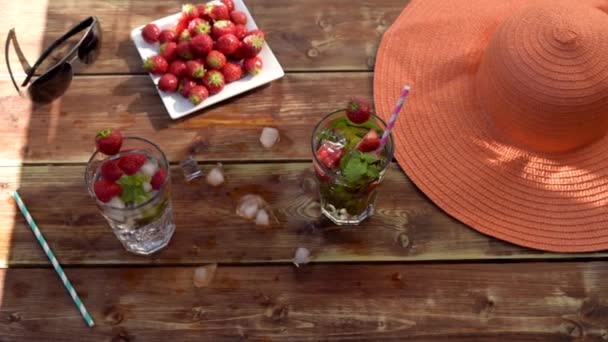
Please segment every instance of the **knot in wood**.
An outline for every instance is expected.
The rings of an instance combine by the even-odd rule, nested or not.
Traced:
[[[307,56],[310,58],[314,58],[318,57],[319,53],[318,49],[314,48],[312,48],[307,51]]]
[[[16,323],[20,321],[21,321],[22,317],[17,313],[9,313],[7,316],[7,320],[9,324]]]

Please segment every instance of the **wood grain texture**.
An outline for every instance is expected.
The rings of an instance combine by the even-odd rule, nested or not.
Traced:
[[[152,82],[148,76],[110,76],[80,77],[74,80],[72,86],[64,97],[48,105],[34,106],[27,100],[16,95],[8,80],[0,81],[0,108],[5,108],[5,115],[0,116],[0,144],[8,147],[0,149],[0,165],[16,165],[22,162],[33,163],[86,162],[92,152],[94,135],[100,129],[107,127],[120,128],[124,134],[146,138],[158,143],[172,161],[179,161],[185,156],[186,150],[198,141],[204,140],[206,147],[196,156],[201,160],[311,160],[310,139],[314,125],[324,115],[330,111],[345,106],[348,96],[359,94],[372,98],[372,73],[324,73],[322,74],[291,74],[278,81],[177,121],[171,120],[162,103]],[[278,127],[281,135],[281,142],[271,150],[264,149],[259,142],[259,137],[264,126]]]
[[[92,330],[87,328],[51,269],[12,269],[0,271],[0,278],[4,278],[4,295],[0,309],[0,340],[7,341],[333,341],[437,341],[449,338],[460,341],[599,341],[608,337],[608,263],[533,263],[529,264],[437,265],[313,265],[298,269],[292,266],[219,267],[212,283],[206,288],[193,287],[193,267],[117,268],[66,269],[97,324]]]
[[[607,257],[607,253],[561,255],[541,252],[519,247],[482,235],[448,217],[421,194],[396,166],[391,167],[381,193],[376,215],[359,227],[340,229],[321,217],[310,163],[284,163],[280,164],[234,164],[225,166],[227,182],[215,190],[201,181],[186,183],[179,168],[173,168],[173,204],[177,229],[173,240],[165,250],[148,258],[131,255],[123,250],[86,192],[83,178],[84,166],[28,166],[21,169],[8,167],[0,168],[4,198],[0,199],[0,261],[11,266],[49,264],[7,191],[19,187],[20,193],[60,261],[65,264],[181,264],[214,263],[291,262],[295,249],[300,246],[310,248],[316,262],[377,262],[384,261],[517,259],[575,257]],[[271,228],[260,228],[237,217],[235,211],[237,200],[247,193],[259,194],[271,205],[279,221]],[[203,170],[209,170],[210,165],[202,165]]]
[[[375,55],[381,36],[407,4],[408,0],[379,0],[371,2],[360,0],[338,0],[329,2],[321,0],[298,1],[246,0],[247,5],[258,26],[266,31],[269,45],[284,68],[289,71],[298,70],[373,70]],[[101,23],[103,35],[103,47],[98,60],[91,67],[77,71],[83,73],[142,73],[141,60],[130,38],[130,30],[155,20],[179,12],[184,1],[172,0],[154,3],[145,0],[106,0],[102,1],[94,0],[37,0],[29,2],[12,1],[0,14],[0,33],[5,34],[11,28],[15,28],[19,44],[30,64],[34,63],[43,49],[74,25],[89,15],[96,15]],[[11,62],[14,71],[22,72],[16,53],[11,49]],[[7,73],[6,67],[3,62],[0,66],[0,73]],[[6,37],[2,36],[2,47]]]

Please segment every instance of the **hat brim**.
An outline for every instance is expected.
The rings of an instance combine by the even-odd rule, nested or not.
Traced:
[[[517,9],[531,2],[524,0],[493,1],[483,0],[456,1],[442,0],[413,0],[384,35],[377,54],[374,79],[374,97],[377,114],[387,120],[404,84],[408,84],[413,88],[393,131],[396,149],[396,159],[409,177],[428,197],[451,216],[482,233],[526,247],[557,252],[584,252],[608,249],[608,137],[570,153],[555,155],[534,153],[503,142],[496,136],[476,97],[475,76],[484,50],[497,26]],[[583,1],[592,5],[594,1]]]

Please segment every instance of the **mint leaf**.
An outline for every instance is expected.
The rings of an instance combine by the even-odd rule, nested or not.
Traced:
[[[118,184],[121,185],[122,189],[121,199],[126,203],[139,204],[146,202],[149,198],[149,194],[143,189],[143,184],[150,182],[151,178],[150,176],[142,175],[134,175],[128,176],[124,175],[118,180]]]
[[[343,171],[344,176],[349,183],[354,183],[361,179],[365,175],[367,171],[367,164],[363,162],[360,158],[356,156],[352,156],[347,163]]]
[[[368,164],[373,164],[378,162],[379,160],[380,162],[380,158],[374,154],[368,153],[361,153],[360,156],[361,160],[367,163]]]
[[[379,170],[378,166],[373,165],[369,165],[367,169],[366,176],[371,179],[375,179],[379,178],[380,174],[380,170]]]

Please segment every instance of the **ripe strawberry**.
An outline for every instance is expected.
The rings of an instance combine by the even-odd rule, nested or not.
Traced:
[[[235,10],[235,6],[233,0],[221,0],[221,1],[227,8],[229,12],[231,12]]]
[[[244,68],[247,73],[253,75],[251,76],[255,76],[257,75],[262,71],[263,65],[262,59],[258,56],[253,57],[245,59],[243,63]]]
[[[352,122],[356,124],[361,124],[369,120],[371,113],[371,106],[368,101],[364,98],[360,97],[354,97],[349,100],[347,105],[346,112],[348,119]]]
[[[121,169],[124,173],[128,175],[132,175],[136,173],[143,166],[147,159],[146,156],[138,153],[128,154],[123,156],[118,160],[118,164]]]
[[[332,178],[324,172],[321,166],[320,166],[316,163],[314,163],[314,169],[317,176],[320,181],[323,182],[329,181]]]
[[[225,80],[223,75],[220,71],[216,70],[209,70],[205,75],[203,79],[203,84],[208,90],[210,94],[216,94],[223,90],[225,84]]]
[[[187,78],[183,78],[180,82],[178,89],[178,90],[183,97],[187,98],[190,96],[190,92],[193,87],[197,86],[196,82],[192,80]]]
[[[362,152],[371,152],[377,150],[380,146],[380,138],[378,134],[375,129],[370,129],[369,131],[358,144],[357,149]]]
[[[189,29],[191,36],[195,36],[201,34],[210,34],[211,30],[211,25],[205,20],[200,18],[196,18],[191,21],[189,25]]]
[[[160,90],[164,91],[165,92],[172,93],[176,91],[177,89],[179,80],[176,76],[170,73],[165,73],[160,79],[158,85]]]
[[[191,49],[191,45],[189,42],[181,41],[183,42],[179,42],[177,46],[177,50],[179,57],[185,60],[190,60],[194,57],[193,56]]]
[[[211,3],[207,4],[207,8],[206,12],[208,17],[214,21],[225,20],[229,20],[230,18],[230,11],[229,11],[227,6],[223,4]]]
[[[199,12],[196,6],[195,6],[191,4],[184,4],[182,7],[182,16],[190,20],[194,19],[198,17],[199,17]]]
[[[205,69],[203,65],[197,61],[192,60],[186,62],[186,73],[187,77],[194,79],[202,79],[205,74]]]
[[[227,20],[220,20],[215,22],[212,28],[212,34],[215,39],[217,39],[223,35],[228,34],[234,34],[235,32],[235,26],[231,21]]]
[[[231,19],[235,25],[236,24],[246,25],[247,21],[247,17],[245,13],[241,11],[232,11],[230,14]]]
[[[201,4],[197,6],[197,8],[199,12],[199,16],[200,18],[208,21],[212,19],[211,18],[208,11],[212,9],[211,8],[208,4]]]
[[[161,43],[173,42],[177,42],[178,35],[177,34],[175,30],[171,29],[167,29],[160,32],[159,41]]]
[[[122,195],[122,188],[117,184],[111,181],[107,180],[100,180],[94,183],[94,190],[95,194],[100,201],[106,203],[110,201],[113,197]]]
[[[261,50],[265,42],[265,38],[264,38],[263,34],[257,33],[249,33],[243,40],[243,46],[242,44],[243,53],[245,58],[250,58],[256,56]]]
[[[166,178],[167,174],[166,170],[163,168],[159,168],[159,169],[154,175],[152,178],[150,183],[153,189],[156,190],[160,189],[164,183]]]
[[[229,55],[235,52],[240,47],[239,40],[234,34],[227,34],[223,35],[217,39],[215,48],[224,54]]]
[[[166,59],[161,56],[157,55],[157,56],[150,57],[144,61],[143,68],[149,72],[153,74],[163,74],[167,71],[168,67],[168,63]]]
[[[120,131],[107,128],[99,131],[95,138],[95,142],[97,147],[99,151],[107,155],[114,155],[118,153],[122,145],[122,135]]]
[[[159,52],[160,50],[160,55],[168,61],[166,62],[170,62],[174,60],[178,57],[177,48],[177,44],[174,42],[168,42],[160,45]]]
[[[189,31],[186,29],[187,30],[183,30],[179,36],[179,41],[182,42],[182,41],[189,42],[192,38]]]
[[[243,74],[243,71],[241,65],[235,63],[229,62],[221,69],[222,73],[227,84],[228,83],[233,82],[238,80],[242,78]]]
[[[255,29],[250,31],[249,31],[248,35],[258,35],[265,39],[265,32],[260,29]]]
[[[156,43],[159,39],[160,33],[160,28],[156,25],[152,23],[150,23],[145,26],[142,31],[142,36],[145,41],[152,44],[152,43]]]
[[[239,47],[234,53],[229,56],[231,60],[236,61],[240,61],[244,59],[244,55],[242,45],[243,45],[242,42],[239,42]]]
[[[240,40],[244,39],[247,36],[248,32],[246,27],[244,26],[246,25],[238,24],[236,25],[235,26],[235,36]]]
[[[176,23],[175,28],[176,34],[179,36],[183,31],[187,29],[189,21],[190,20],[186,17],[182,16]]]
[[[225,64],[226,63],[226,59],[225,55],[220,52],[216,50],[211,50],[208,54],[206,58],[206,64],[210,69],[214,69],[218,70],[222,68]]]
[[[118,164],[118,160],[108,160],[102,164],[101,169],[101,174],[103,178],[104,179],[112,182],[117,181],[121,177],[123,173],[121,169],[119,168]]]
[[[177,59],[179,60],[174,60],[169,66],[168,72],[174,75],[178,78],[182,78],[186,76],[186,64],[183,60]]]
[[[344,149],[338,146],[331,142],[327,141],[317,149],[316,155],[318,160],[329,169],[333,169],[339,164],[340,160],[344,154]]]
[[[199,34],[192,39],[190,43],[191,45],[191,49],[196,55],[203,56],[207,55],[213,48],[213,39],[207,34]]]
[[[190,89],[189,97],[188,97],[191,103],[195,105],[197,105],[204,101],[209,95],[209,93],[206,87],[198,85],[196,85]]]

